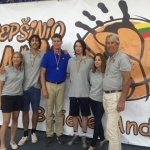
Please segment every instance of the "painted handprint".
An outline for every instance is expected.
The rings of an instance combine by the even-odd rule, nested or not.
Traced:
[[[106,57],[108,57],[108,53],[105,44],[105,39],[107,35],[113,33],[119,36],[120,41],[120,45],[119,49],[123,52],[127,54],[130,58],[132,65],[132,70],[131,74],[132,78],[132,82],[130,90],[128,96],[128,100],[137,100],[143,98],[148,99],[150,91],[150,59],[149,61],[150,55],[150,20],[147,19],[143,17],[137,16],[135,17],[137,18],[131,18],[128,11],[128,7],[126,2],[121,0],[117,3],[120,9],[120,11],[124,16],[121,18],[114,19],[114,16],[110,16],[109,20],[105,22],[99,21],[101,20],[96,20],[96,17],[88,12],[84,10],[83,13],[84,16],[88,17],[89,20],[94,21],[96,22],[96,26],[94,28],[90,28],[88,25],[84,24],[81,22],[76,22],[76,26],[83,29],[87,31],[87,32],[83,37],[83,39],[78,33],[77,36],[80,39],[86,40],[85,41],[87,45],[87,53],[92,56],[96,53],[101,52],[99,53],[103,53]],[[109,11],[106,6],[102,3],[98,3],[97,7],[104,13],[108,13]]]

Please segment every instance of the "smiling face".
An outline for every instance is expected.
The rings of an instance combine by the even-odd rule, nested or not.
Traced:
[[[17,53],[13,55],[12,60],[13,66],[20,66],[20,65],[22,61],[22,60],[21,56]]]
[[[106,42],[106,47],[108,51],[111,56],[115,54],[118,50],[119,49],[119,45],[114,38],[110,37],[112,38],[109,38]]]
[[[40,46],[40,43],[38,38],[33,37],[31,40],[30,45],[31,49],[33,49],[38,50]]]
[[[101,60],[100,56],[96,56],[94,62],[96,68],[100,68],[102,64],[102,60]]]
[[[62,41],[60,38],[56,37],[52,39],[52,42],[54,50],[60,50],[61,49]]]

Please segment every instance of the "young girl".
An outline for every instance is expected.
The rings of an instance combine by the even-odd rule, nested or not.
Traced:
[[[20,111],[21,109],[22,111],[23,103],[23,92],[22,85],[24,77],[23,62],[22,54],[20,52],[16,52],[12,55],[11,59],[11,63],[7,66],[5,68],[6,72],[4,74],[0,75],[0,98],[1,104],[0,102],[0,107],[2,111],[3,122],[1,128],[1,150],[7,150],[5,142],[7,130],[8,126],[10,122],[10,118],[12,117],[11,131],[11,135],[10,144],[12,148],[13,149],[17,149],[18,147],[14,140],[17,128],[18,123],[18,119]]]

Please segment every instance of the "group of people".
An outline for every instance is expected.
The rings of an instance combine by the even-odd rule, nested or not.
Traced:
[[[94,56],[94,59],[90,57],[86,56],[86,43],[82,40],[77,40],[74,44],[74,49],[75,57],[71,58],[67,51],[63,51],[61,48],[62,42],[62,36],[59,34],[53,34],[52,41],[53,49],[46,53],[45,53],[40,50],[41,42],[39,35],[32,35],[29,39],[30,50],[20,53],[21,52],[16,52],[12,55],[10,64],[4,68],[0,68],[0,108],[2,111],[3,121],[0,134],[1,140],[1,150],[7,150],[5,141],[7,130],[11,116],[12,118],[10,146],[11,144],[12,149],[16,149],[20,146],[25,144],[29,137],[28,132],[30,103],[32,108],[32,121],[31,139],[32,143],[36,143],[38,140],[36,133],[36,128],[38,120],[38,111],[40,103],[41,93],[46,100],[46,132],[47,138],[44,144],[46,146],[51,145],[54,137],[54,133],[53,112],[55,107],[55,132],[59,144],[66,144],[63,135],[63,104],[65,88],[65,82],[66,78],[70,81],[69,96],[70,102],[69,115],[72,116],[73,128],[74,133],[72,139],[67,144],[71,146],[80,140],[78,132],[78,117],[81,110],[82,120],[82,146],[85,150],[88,146],[86,141],[87,123],[88,116],[91,115],[90,107],[94,116],[94,131],[89,150],[95,150],[98,137],[101,139],[97,147],[101,148],[106,141],[101,120],[105,111],[106,113],[107,122],[106,127],[106,136],[109,142],[109,150],[121,150],[121,144],[118,125],[119,116],[119,112],[123,111],[125,107],[125,103],[130,85],[130,80],[131,64],[127,55],[119,51],[119,38],[114,34],[108,35],[106,38],[106,48],[109,54],[109,56],[106,63],[105,57],[99,53]],[[20,111],[22,111],[22,118],[24,133],[20,141],[16,145],[15,138],[16,131],[17,129],[18,119]]]

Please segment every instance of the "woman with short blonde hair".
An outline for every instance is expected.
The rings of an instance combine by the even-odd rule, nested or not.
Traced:
[[[10,144],[12,148],[13,149],[17,149],[18,147],[14,140],[17,128],[18,123],[18,119],[20,111],[23,107],[23,90],[22,85],[24,77],[24,73],[23,60],[22,54],[19,52],[14,52],[11,58],[11,61],[8,66],[5,67],[5,73],[1,75],[0,76],[0,108],[2,111],[3,121],[1,129],[1,150],[7,150],[5,142],[7,130],[8,126],[10,122],[10,118],[12,117],[11,131],[11,135]]]

